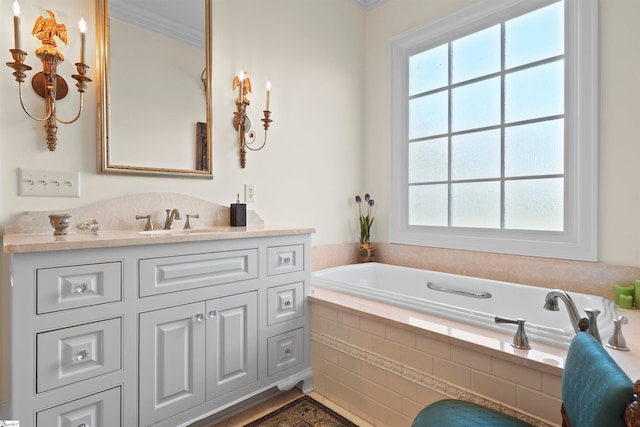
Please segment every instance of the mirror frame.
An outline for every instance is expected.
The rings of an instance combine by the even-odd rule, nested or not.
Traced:
[[[98,65],[96,74],[99,80],[98,113],[98,154],[99,172],[106,173],[184,177],[213,179],[213,124],[212,103],[213,43],[213,17],[212,0],[205,0],[206,32],[206,118],[208,162],[207,170],[159,168],[113,164],[110,160],[111,143],[110,134],[111,125],[110,114],[110,96],[109,49],[110,45],[108,0],[96,0],[96,35],[98,43],[97,58]]]

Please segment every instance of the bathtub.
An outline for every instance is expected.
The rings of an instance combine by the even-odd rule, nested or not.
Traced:
[[[398,306],[448,319],[513,335],[516,329],[514,324],[495,324],[495,317],[499,316],[513,319],[522,318],[526,320],[525,330],[529,340],[566,348],[575,334],[566,307],[562,301],[558,301],[559,311],[550,311],[543,309],[546,294],[552,289],[424,270],[377,263],[367,263],[341,266],[312,272],[312,285]],[[586,318],[583,308],[594,308],[601,311],[597,323],[602,339],[612,335],[615,310],[613,302],[601,296],[577,293],[569,293],[580,313]]]

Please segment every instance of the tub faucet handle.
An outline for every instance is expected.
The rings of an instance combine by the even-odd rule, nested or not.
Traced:
[[[623,316],[619,316],[613,320],[614,326],[614,332],[611,338],[608,340],[607,347],[617,350],[625,351],[629,351],[626,341],[622,333],[622,325],[628,323],[628,319]]]
[[[585,308],[584,310],[587,315],[589,322],[589,326],[586,332],[594,337],[598,342],[602,344],[602,342],[597,325],[597,316],[601,313],[600,310],[592,308]]]
[[[525,332],[525,324],[526,320],[521,318],[515,319],[504,318],[499,316],[495,316],[495,323],[502,323],[517,324],[518,326],[511,345],[515,348],[520,349],[526,350],[531,349],[528,338]]]

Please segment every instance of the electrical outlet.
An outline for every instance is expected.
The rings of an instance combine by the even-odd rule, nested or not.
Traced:
[[[244,188],[245,192],[244,196],[245,200],[245,203],[255,203],[256,201],[256,189],[254,184],[245,184]]]
[[[23,196],[67,197],[80,197],[80,172],[75,172],[32,170],[18,169],[18,195]]]

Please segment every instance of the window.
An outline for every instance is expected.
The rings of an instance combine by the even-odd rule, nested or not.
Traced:
[[[392,131],[390,241],[399,243],[583,260],[597,260],[597,181],[598,95],[597,72],[598,61],[597,0],[528,0],[512,1],[480,0],[459,11],[398,38],[392,42]]]

